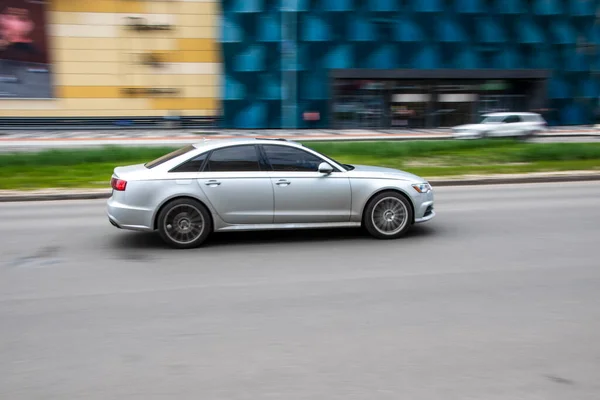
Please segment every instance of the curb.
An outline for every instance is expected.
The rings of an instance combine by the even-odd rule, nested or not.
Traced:
[[[75,193],[67,193],[45,194],[28,194],[6,195],[0,195],[0,203],[15,202],[52,201],[77,200],[88,200],[107,199],[111,196],[111,192],[99,192],[97,193],[81,192]]]
[[[513,184],[549,183],[572,182],[583,182],[600,181],[600,173],[591,173],[589,174],[557,175],[555,176],[534,176],[500,177],[487,177],[468,179],[450,179],[446,180],[442,179],[437,180],[435,179],[429,180],[430,184],[435,187],[470,186],[486,185]]]
[[[539,176],[535,175],[510,177],[511,176],[456,179],[432,179],[428,181],[433,187],[449,187],[468,186],[522,184],[540,183],[583,182],[600,181],[600,173],[588,173],[586,174],[556,175],[552,176]],[[28,194],[0,195],[0,203],[17,202],[52,201],[79,200],[89,200],[108,199],[111,195],[111,191],[98,191],[96,192],[85,192],[42,194]]]

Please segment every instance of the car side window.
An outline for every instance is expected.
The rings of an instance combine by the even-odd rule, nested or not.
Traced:
[[[208,153],[203,153],[187,161],[172,169],[170,172],[200,172],[206,160]]]
[[[300,149],[286,146],[268,145],[262,145],[268,160],[274,171],[318,172],[318,167],[323,161],[321,158]]]
[[[256,146],[252,145],[242,145],[218,149],[212,152],[208,161],[205,166],[204,171],[207,172],[253,172],[261,170],[260,165],[259,158]]]
[[[517,123],[521,122],[521,118],[518,116],[510,116],[506,118],[504,122],[507,123]]]

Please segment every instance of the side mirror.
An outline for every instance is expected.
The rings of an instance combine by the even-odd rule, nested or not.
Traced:
[[[320,164],[318,168],[319,173],[330,175],[334,170],[332,166],[326,162],[324,162]]]

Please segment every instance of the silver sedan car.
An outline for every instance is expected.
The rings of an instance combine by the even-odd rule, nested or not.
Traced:
[[[112,195],[107,204],[108,219],[116,228],[145,231],[157,231],[166,243],[177,248],[190,248],[200,246],[212,232],[316,228],[364,227],[374,238],[391,239],[402,237],[415,223],[425,222],[435,217],[433,189],[426,180],[404,171],[378,167],[342,164],[301,144],[281,139],[233,139],[229,140],[208,140],[182,148],[148,163],[115,168],[111,181]]]

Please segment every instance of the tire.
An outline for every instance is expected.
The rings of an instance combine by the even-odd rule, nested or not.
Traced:
[[[368,202],[363,215],[363,226],[370,235],[376,238],[385,240],[394,239],[401,237],[412,227],[414,211],[411,203],[406,197],[396,192],[390,191],[385,191],[375,196]],[[398,220],[402,215],[403,221]],[[386,232],[385,224],[389,227]]]
[[[537,136],[539,132],[534,130],[535,131],[530,131],[527,136],[526,138],[529,139],[533,139]]]
[[[521,141],[526,142],[534,138],[537,133],[537,131],[529,131],[523,135],[520,135],[516,137],[516,139]]]
[[[181,249],[187,249],[199,247],[204,243],[212,231],[213,227],[210,213],[204,205],[195,200],[186,198],[187,199],[177,199],[170,202],[160,211],[158,218],[158,231],[160,236],[165,243],[174,248]]]

